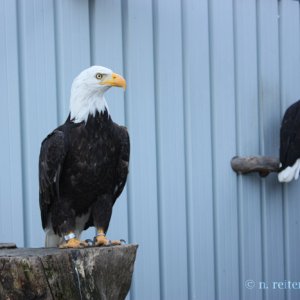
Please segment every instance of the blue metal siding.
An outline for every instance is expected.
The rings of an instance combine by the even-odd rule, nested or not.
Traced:
[[[183,83],[182,54],[181,25],[181,8],[180,1],[173,1],[171,7],[167,1],[154,1],[154,43],[156,102],[157,170],[159,234],[161,289],[161,299],[171,299],[175,298],[184,299],[188,298],[187,265],[186,210],[186,200],[184,154]],[[171,181],[169,175],[173,173]]]
[[[258,72],[259,80],[259,93],[258,97],[261,114],[261,150],[263,154],[270,155],[276,155],[278,152],[280,116],[280,109],[279,62],[278,3],[270,1],[262,1],[258,7],[258,42],[259,64]],[[276,281],[276,278],[284,278],[284,264],[283,215],[282,190],[275,176],[267,178],[262,185],[262,211],[263,215],[262,219],[263,243],[263,276],[271,281]],[[284,295],[284,290],[275,290],[271,289],[268,294],[271,299],[283,299]]]
[[[182,78],[184,86],[183,95],[184,102],[185,136],[185,152],[186,186],[188,261],[188,269],[189,299],[215,299],[214,252],[213,194],[211,129],[210,72],[209,33],[208,2],[204,1],[190,0],[187,4],[182,6],[183,62],[183,74]],[[195,27],[197,31],[195,35]]]
[[[299,81],[300,75],[300,61],[299,57],[300,49],[300,26],[299,28],[300,16],[299,3],[295,2],[282,2],[279,8],[280,15],[282,16],[279,29],[280,47],[280,95],[282,111],[281,112],[283,115],[285,107],[287,107],[294,102],[290,99],[296,99],[299,97],[300,89]],[[299,278],[300,261],[296,258],[298,254],[297,248],[299,247],[299,216],[298,212],[300,211],[299,192],[299,187],[295,184],[283,187],[283,200],[284,240],[284,270],[286,278]],[[294,291],[287,291],[288,299],[296,299],[297,295]],[[285,34],[285,32],[293,32],[294,35]]]
[[[254,1],[251,0],[247,1],[236,1],[234,25],[235,31],[235,68],[236,114],[237,153],[241,155],[253,155],[253,153],[261,153],[260,148],[260,133],[259,129],[261,112],[258,103],[258,72],[257,33],[256,6]],[[238,177],[237,195],[238,203],[238,225],[239,229],[238,233],[239,245],[239,277],[240,299],[252,299],[263,300],[263,295],[262,291],[258,289],[250,290],[244,288],[244,281],[251,279],[260,281],[264,280],[263,274],[262,231],[261,184],[257,179],[257,174],[244,177]]]
[[[22,178],[21,155],[20,124],[20,112],[18,83],[18,48],[16,18],[16,6],[14,2],[10,3],[0,1],[0,37],[1,35],[0,50],[1,56],[0,61],[1,77],[0,81],[1,97],[1,103],[3,116],[0,121],[0,125],[2,129],[0,132],[0,137],[2,141],[2,146],[0,164],[1,168],[0,183],[0,232],[1,240],[9,240],[13,237],[19,245],[24,243],[23,228]],[[8,85],[9,82],[14,82],[14,88]],[[15,217],[19,222],[14,222]]]
[[[131,139],[130,176],[125,190],[115,205],[109,235],[113,238],[122,238],[140,245],[129,299],[200,300],[299,299],[299,290],[281,290],[272,288],[272,281],[300,281],[299,241],[300,237],[300,216],[299,182],[281,186],[273,173],[264,180],[255,175],[237,177],[230,167],[230,159],[235,155],[278,155],[280,120],[286,108],[300,97],[300,1],[284,0],[201,0],[109,0],[0,0],[0,82],[1,98],[0,139],[2,143],[0,151],[0,241],[15,242],[20,246],[39,247],[43,245],[43,233],[40,223],[38,200],[38,155],[41,141],[53,128],[64,121],[68,113],[70,88],[73,78],[83,69],[93,64],[104,65],[124,75],[128,84],[126,94],[114,88],[106,94],[113,120],[129,127]],[[243,283],[250,278],[256,282],[256,288],[247,289]],[[269,289],[259,289],[259,282],[269,283]],[[91,228],[84,237],[92,237],[95,232]]]
[[[126,114],[126,123],[130,129],[131,145],[130,178],[127,185],[129,198],[129,228],[130,240],[146,246],[140,248],[136,263],[141,267],[135,269],[134,278],[134,286],[131,290],[132,299],[138,299],[142,297],[146,299],[160,299],[159,246],[158,213],[156,167],[156,155],[155,94],[153,44],[153,34],[152,5],[151,1],[145,1],[133,0],[126,3],[122,6],[123,28],[123,45],[124,71],[128,84],[128,88],[125,94]],[[152,274],[150,279],[149,274]]]

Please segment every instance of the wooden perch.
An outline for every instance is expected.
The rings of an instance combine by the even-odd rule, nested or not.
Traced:
[[[100,247],[93,247],[81,249],[67,249],[63,250],[56,248],[20,249],[0,249],[0,299],[21,300],[31,300],[35,299],[44,300],[66,300],[107,299],[114,300],[125,299],[131,284],[134,263],[137,249],[137,245],[122,245],[122,246]]]
[[[16,248],[16,244],[12,243],[0,243],[0,249],[5,249]]]
[[[258,156],[242,157],[236,156],[232,158],[231,162],[231,166],[233,170],[239,174],[245,174],[253,172],[258,172],[261,177],[264,177],[268,175],[272,172],[278,172],[279,170],[279,159],[274,157]]]

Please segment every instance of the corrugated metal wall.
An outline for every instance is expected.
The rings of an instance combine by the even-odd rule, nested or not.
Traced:
[[[111,90],[107,97],[114,120],[129,127],[132,145],[130,175],[126,190],[116,205],[109,234],[113,238],[123,238],[140,244],[130,300],[180,300],[187,299],[212,300],[253,299],[257,300],[300,299],[300,289],[279,289],[272,286],[272,282],[300,281],[300,212],[299,181],[286,186],[279,184],[274,174],[263,180],[256,175],[237,177],[230,168],[230,159],[235,155],[278,155],[280,119],[288,105],[300,98],[300,9],[298,1],[288,0],[94,0],[0,0],[0,142],[0,240],[37,248],[43,245],[43,233],[41,229],[38,202],[38,175],[37,170],[40,142],[47,133],[65,120],[68,112],[69,93],[72,80],[81,70],[93,64],[104,65],[124,75],[129,83],[125,95],[119,90]],[[251,289],[244,287],[245,280],[254,280],[256,286]],[[86,236],[93,236],[91,229]]]

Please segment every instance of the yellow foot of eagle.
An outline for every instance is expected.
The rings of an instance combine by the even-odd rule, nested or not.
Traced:
[[[120,245],[122,244],[120,240],[112,240],[112,241],[108,239],[104,236],[96,236],[95,239],[95,246],[101,246],[116,245]]]
[[[101,246],[116,245],[120,245],[123,243],[119,240],[114,240],[112,241],[106,238],[106,236],[103,230],[101,229],[97,231],[99,232],[98,233],[94,240],[95,242],[94,246]]]
[[[70,239],[66,242],[60,245],[59,248],[63,249],[68,248],[83,248],[88,246],[88,243],[84,241],[82,241],[76,238],[72,238]]]

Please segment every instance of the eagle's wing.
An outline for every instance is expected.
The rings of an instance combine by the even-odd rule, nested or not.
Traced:
[[[280,161],[282,165],[281,170],[288,166],[292,166],[299,157],[300,159],[300,101],[297,102],[290,106],[285,113],[282,122],[280,132]]]
[[[116,173],[117,175],[116,185],[113,196],[113,202],[115,202],[122,192],[126,183],[128,171],[129,164],[130,150],[130,144],[129,135],[126,127],[122,126],[119,126],[119,130],[120,130],[119,134],[120,140],[120,149],[119,160]]]
[[[50,134],[46,137],[41,146],[39,161],[39,200],[41,213],[42,225],[44,229],[47,225],[48,217],[50,208],[52,204],[59,196],[59,180],[62,167],[67,151],[66,146],[65,135],[62,131],[56,130]]]

